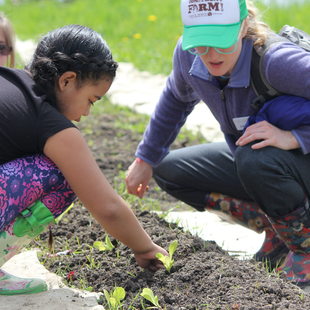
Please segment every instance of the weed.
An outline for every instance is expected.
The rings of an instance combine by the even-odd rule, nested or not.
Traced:
[[[93,287],[88,285],[88,281],[84,278],[81,278],[78,280],[79,284],[79,289],[91,292],[93,292]]]
[[[97,269],[101,268],[101,263],[98,262],[98,264],[96,261],[93,254],[93,247],[89,246],[90,250],[90,254],[86,255],[86,259],[87,261],[86,265],[90,268],[93,269]]]

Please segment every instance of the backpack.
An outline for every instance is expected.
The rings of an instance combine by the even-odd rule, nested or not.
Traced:
[[[288,41],[292,42],[309,52],[310,52],[310,35],[307,33],[297,28],[288,25],[284,25],[281,29],[278,34],[272,34],[265,44],[264,46],[256,47],[253,48],[252,56],[251,71],[251,85],[253,86],[256,96],[253,100],[251,104],[253,108],[257,111],[263,106],[265,102],[276,97],[281,95],[281,93],[270,85],[266,79],[263,75],[262,66],[263,61],[263,57],[271,45],[276,43]]]

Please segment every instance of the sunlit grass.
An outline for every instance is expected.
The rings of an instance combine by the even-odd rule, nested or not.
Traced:
[[[20,5],[13,5],[11,1],[7,0],[5,5],[0,7],[10,18],[13,23],[19,38],[24,40],[29,39],[37,40],[41,35],[54,28],[73,23],[86,25],[101,33],[109,44],[117,61],[133,63],[138,69],[154,73],[168,74],[172,68],[171,60],[174,47],[182,31],[182,27],[179,9],[179,0],[166,0],[162,2],[154,0],[69,0],[61,2],[56,0],[23,0]],[[270,24],[273,30],[277,31],[285,24],[291,24],[310,32],[310,25],[307,20],[310,10],[310,3],[306,2],[302,5],[296,5],[293,0],[289,6],[280,7],[274,4],[268,7],[264,5],[259,1],[255,1],[262,10],[264,20]]]
[[[271,1],[271,5],[268,6],[264,5],[259,1],[254,1],[260,9],[261,14],[264,21],[275,31],[279,31],[282,26],[286,24],[294,26],[303,30],[310,33],[310,25],[308,20],[309,18],[310,7],[310,3],[306,1],[302,4],[293,2],[295,0],[291,0],[289,5],[285,6],[280,6],[275,3]]]

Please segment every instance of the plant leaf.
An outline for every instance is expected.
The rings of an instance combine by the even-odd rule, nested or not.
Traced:
[[[155,257],[162,262],[168,272],[170,272],[171,269],[173,265],[174,261],[173,259],[168,256],[164,255],[161,253],[157,253],[156,252]]]
[[[144,288],[141,294],[140,295],[144,298],[150,302],[154,305],[160,308],[159,302],[158,301],[158,297],[154,295],[153,291],[152,290],[148,288]]]
[[[119,303],[114,297],[111,297],[110,300],[110,304],[113,310],[114,309],[118,309],[116,308]]]
[[[169,251],[169,255],[171,259],[176,250],[178,245],[178,240],[174,240],[174,241],[170,243],[168,251]]]
[[[114,245],[112,244],[110,239],[108,235],[106,235],[105,240],[105,246],[107,250],[112,250],[114,247]]]
[[[120,287],[116,287],[113,292],[112,295],[116,300],[120,301],[124,299],[126,295],[126,293],[124,289],[125,288]]]
[[[100,251],[105,251],[106,249],[106,247],[102,241],[96,241],[93,243],[93,247],[99,250]]]
[[[110,298],[110,295],[108,291],[105,289],[104,288],[104,293],[105,297],[107,300],[107,302]]]

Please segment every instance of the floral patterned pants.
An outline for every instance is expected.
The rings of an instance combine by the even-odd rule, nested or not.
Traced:
[[[15,219],[18,214],[39,199],[53,214],[55,218],[61,214],[69,207],[76,197],[69,185],[60,171],[53,162],[43,155],[35,155],[27,157],[20,158],[4,164],[0,166],[0,232],[10,225]]]

